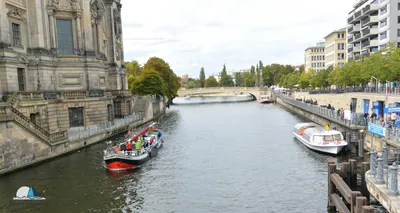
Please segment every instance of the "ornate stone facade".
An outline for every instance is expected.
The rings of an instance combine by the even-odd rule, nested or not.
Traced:
[[[50,133],[64,131],[70,128],[80,128],[88,125],[111,121],[115,119],[132,113],[133,107],[133,100],[127,89],[127,78],[124,66],[120,0],[0,0],[0,56],[0,93],[5,103],[10,104],[25,116]],[[76,116],[81,117],[81,121],[71,122]]]

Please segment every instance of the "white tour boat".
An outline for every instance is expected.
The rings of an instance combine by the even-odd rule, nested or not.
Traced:
[[[260,104],[271,103],[274,102],[268,97],[270,96],[263,95],[261,96],[258,98],[257,97],[257,102],[262,103]]]
[[[333,130],[327,130],[317,124],[313,123],[299,123],[294,126],[293,134],[298,140],[310,149],[330,154],[337,155],[344,147],[349,144],[343,139],[343,135],[339,131]]]

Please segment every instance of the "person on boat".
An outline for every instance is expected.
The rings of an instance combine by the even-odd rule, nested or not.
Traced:
[[[150,145],[152,145],[154,141],[154,136],[150,138]]]
[[[124,143],[123,142],[120,146],[120,150],[125,154],[126,148],[126,144]]]
[[[127,149],[129,156],[131,154],[132,150],[132,145],[131,141],[128,141],[127,144]]]
[[[142,140],[140,136],[138,140],[138,141],[135,146],[135,148],[138,156],[139,154],[140,156],[140,151],[142,148]]]

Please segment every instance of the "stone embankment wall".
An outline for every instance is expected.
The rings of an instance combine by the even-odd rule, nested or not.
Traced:
[[[101,141],[121,133],[125,133],[130,129],[138,127],[162,116],[165,112],[165,105],[163,100],[159,101],[155,101],[148,97],[144,97],[135,101],[134,111],[143,114],[143,117],[131,123],[124,125],[119,125],[118,128],[113,128],[93,134],[87,137],[83,137],[76,140],[67,140],[52,144],[44,141],[31,132],[27,130],[16,122],[11,119],[0,122],[0,174],[8,173],[41,162],[63,155]]]

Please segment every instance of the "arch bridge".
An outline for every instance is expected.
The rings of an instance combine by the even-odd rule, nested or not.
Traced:
[[[182,88],[178,91],[178,95],[179,97],[183,97],[187,95],[194,97],[195,96],[226,96],[238,94],[249,94],[256,98],[260,96],[261,95],[267,95],[271,96],[271,92],[270,89],[266,88],[252,87],[208,87],[206,88],[196,88],[190,89]]]

